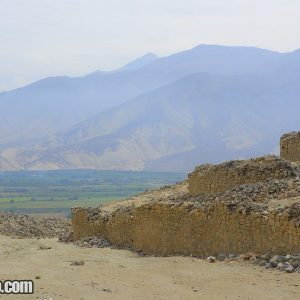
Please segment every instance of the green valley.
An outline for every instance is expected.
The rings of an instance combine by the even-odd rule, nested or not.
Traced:
[[[70,208],[76,206],[96,206],[102,203],[126,198],[149,189],[155,188],[182,180],[187,176],[183,173],[151,172],[115,171],[89,170],[56,170],[54,171],[29,171],[7,172],[0,172],[0,210],[29,214],[48,215],[70,215]]]

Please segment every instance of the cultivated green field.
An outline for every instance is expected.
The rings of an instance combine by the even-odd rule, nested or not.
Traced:
[[[77,206],[96,206],[101,203],[123,199],[148,189],[156,188],[161,186],[179,181],[185,178],[187,174],[177,173],[145,172],[110,171],[88,170],[59,170],[57,171],[30,171],[8,172],[0,172],[0,210],[12,211],[13,212],[30,214],[63,215],[70,216],[70,207]]]

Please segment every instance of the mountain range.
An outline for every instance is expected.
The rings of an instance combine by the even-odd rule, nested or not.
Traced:
[[[200,45],[192,49],[161,58],[150,53],[112,72],[96,71],[82,77],[57,77],[47,78],[21,88],[0,94],[0,170],[47,169],[65,169],[88,168],[124,170],[189,171],[197,164],[209,162],[213,163],[236,158],[243,158],[278,152],[279,136],[285,132],[300,129],[300,50],[288,53],[282,53],[251,47],[234,47],[210,45]]]

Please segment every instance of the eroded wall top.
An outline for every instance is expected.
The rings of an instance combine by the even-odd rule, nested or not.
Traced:
[[[238,160],[226,162],[218,165],[205,165],[197,167],[193,173],[189,174],[189,192],[191,196],[205,195],[210,194],[223,192],[234,187],[239,185],[260,182],[264,182],[270,179],[280,179],[294,177],[298,175],[294,165],[290,162],[282,159],[276,156],[265,156],[263,157],[246,160]]]

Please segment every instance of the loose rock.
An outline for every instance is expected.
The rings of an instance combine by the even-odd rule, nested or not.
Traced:
[[[207,261],[211,263],[215,263],[216,262],[216,258],[213,256],[209,256],[208,258],[207,256]]]

